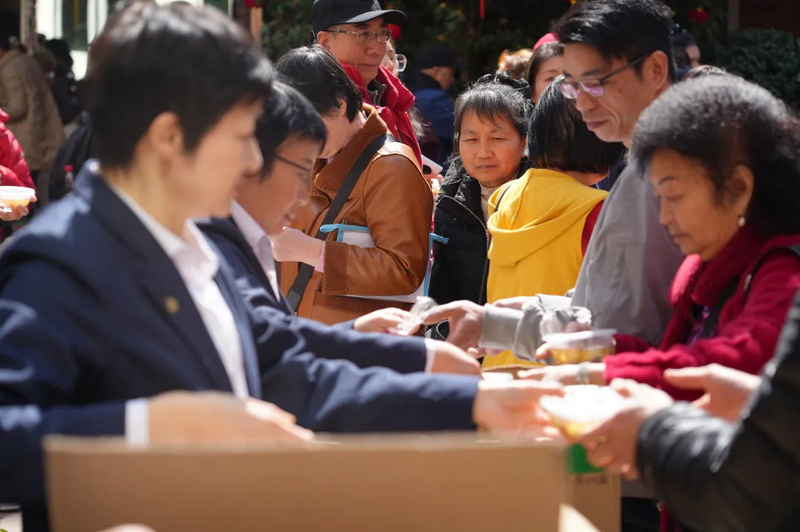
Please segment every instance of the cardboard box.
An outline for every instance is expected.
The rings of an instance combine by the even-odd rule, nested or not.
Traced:
[[[569,474],[567,478],[567,502],[577,510],[601,532],[615,532],[620,530],[621,522],[621,510],[620,477],[611,475],[589,464],[584,447],[578,445],[574,445],[567,449],[566,454]]]
[[[300,447],[284,447],[232,445],[131,448],[117,440],[93,440],[55,437],[46,441],[49,500],[53,532],[93,532],[124,523],[141,523],[159,532],[217,530],[260,531],[327,530],[358,531],[555,531],[584,532],[597,531],[575,512],[561,506],[569,495],[564,446],[560,444],[512,441],[482,441],[474,434],[450,435],[425,435],[337,437],[337,441]]]

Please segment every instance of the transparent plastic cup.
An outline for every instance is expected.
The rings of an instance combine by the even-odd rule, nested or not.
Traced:
[[[393,329],[391,332],[397,335],[404,336],[410,336],[418,327],[424,323],[423,319],[424,315],[437,306],[436,301],[428,297],[418,297],[416,302],[409,311],[409,316],[403,320],[403,322]]]
[[[551,416],[551,424],[562,431],[564,435],[573,440],[578,439],[586,433],[617,413],[623,405],[624,398],[611,388],[591,385],[566,386],[564,397],[548,396],[543,397],[539,400],[541,408]]]
[[[605,356],[614,354],[615,348],[614,335],[617,331],[613,329],[603,329],[570,333],[562,333],[547,335],[543,338],[547,344],[552,358],[555,364],[576,364],[584,362],[594,362],[601,361]]]
[[[26,187],[8,186],[0,186],[0,204],[10,208],[17,207],[26,207],[36,195],[35,190]]]

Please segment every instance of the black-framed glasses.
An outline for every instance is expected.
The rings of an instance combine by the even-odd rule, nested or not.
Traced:
[[[646,54],[630,62],[618,69],[600,78],[580,81],[569,82],[565,81],[561,83],[560,89],[565,98],[573,100],[578,98],[580,91],[582,91],[588,95],[596,98],[601,97],[605,94],[605,85],[609,79],[629,68],[633,67],[653,54]]]
[[[282,157],[276,154],[273,154],[274,159],[281,161],[291,166],[308,173],[310,175],[314,168],[310,168]]]
[[[365,44],[374,39],[381,43],[387,42],[391,37],[391,30],[387,29],[382,29],[377,31],[361,30],[356,31],[348,30],[328,30],[329,33],[354,35],[358,44]]]

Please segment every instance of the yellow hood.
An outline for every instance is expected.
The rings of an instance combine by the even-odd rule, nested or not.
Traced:
[[[594,207],[607,196],[606,192],[583,185],[567,175],[550,170],[530,169],[521,178],[498,190],[490,197],[489,206],[490,218],[487,225],[492,237],[489,258],[492,263],[500,265],[513,265],[542,248],[563,234],[577,223],[582,223]],[[499,212],[497,207],[498,199],[500,204]]]

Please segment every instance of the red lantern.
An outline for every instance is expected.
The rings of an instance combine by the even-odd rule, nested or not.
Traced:
[[[706,25],[709,21],[710,15],[699,7],[689,12],[688,17],[691,21],[701,25]]]

